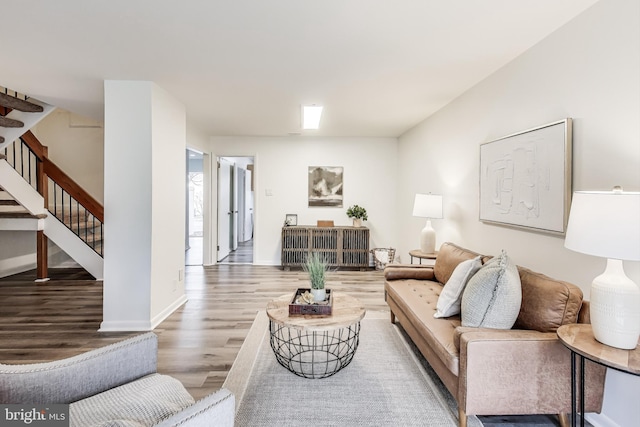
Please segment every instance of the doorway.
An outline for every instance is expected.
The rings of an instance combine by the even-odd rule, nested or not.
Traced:
[[[254,194],[253,175],[254,157],[232,157],[226,156],[218,158],[218,189],[217,193],[218,219],[218,229],[217,262],[223,264],[253,264],[254,204]]]
[[[187,187],[186,216],[185,265],[203,265],[204,245],[204,177],[203,154],[193,150],[187,149],[186,164],[186,173],[187,177],[186,182]]]

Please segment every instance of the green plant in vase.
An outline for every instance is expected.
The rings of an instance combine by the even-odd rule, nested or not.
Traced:
[[[303,265],[303,268],[309,275],[311,287],[311,292],[314,297],[314,302],[320,302],[326,300],[325,279],[325,274],[327,271],[327,265],[318,253],[312,253]]]
[[[359,227],[362,225],[362,221],[368,220],[367,212],[365,208],[358,205],[354,205],[349,207],[346,212],[348,217],[353,219],[353,223],[354,227]]]

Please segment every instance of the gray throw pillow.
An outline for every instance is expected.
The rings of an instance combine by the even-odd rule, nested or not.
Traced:
[[[461,326],[492,328],[497,329],[509,329],[514,325],[519,313],[522,297],[522,289],[517,267],[503,250],[501,255],[490,260],[469,280],[463,294],[461,308]]]
[[[436,309],[435,318],[445,317],[449,317],[460,313],[461,309],[461,301],[464,288],[469,280],[482,266],[481,255],[476,258],[464,261],[458,264],[455,268],[451,276],[443,288],[438,299]]]

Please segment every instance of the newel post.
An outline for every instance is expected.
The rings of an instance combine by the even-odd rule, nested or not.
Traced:
[[[37,234],[37,242],[36,281],[39,282],[49,280],[48,275],[48,239],[44,232],[44,230],[38,229]],[[44,171],[44,159],[46,159],[48,155],[48,147],[43,147],[43,158],[37,160],[36,176],[37,182],[37,191],[44,199],[44,205],[45,209],[48,209],[48,179],[46,174]]]

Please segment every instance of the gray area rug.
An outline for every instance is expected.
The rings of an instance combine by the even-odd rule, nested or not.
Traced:
[[[429,376],[406,342],[398,328],[389,322],[388,313],[368,313],[361,323],[360,344],[351,364],[333,376],[323,379],[307,379],[296,376],[278,364],[269,345],[268,321],[265,313],[260,311],[224,385],[235,394],[237,401],[236,426],[299,426],[306,425],[329,426],[372,426],[391,425],[414,426],[457,426],[457,410]],[[483,426],[476,417],[469,417],[468,427]]]

